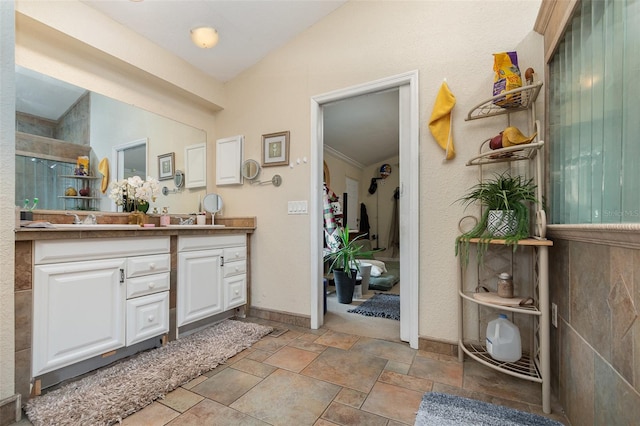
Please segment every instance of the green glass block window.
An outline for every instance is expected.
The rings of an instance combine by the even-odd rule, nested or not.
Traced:
[[[640,0],[618,0],[590,1],[582,0],[549,66],[549,93],[550,211],[551,223],[562,224],[640,223]]]

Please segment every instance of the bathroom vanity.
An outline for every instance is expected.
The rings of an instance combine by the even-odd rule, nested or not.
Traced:
[[[106,225],[92,230],[68,228],[16,230],[16,388],[25,401],[45,388],[147,349],[160,346],[185,334],[225,318],[243,314],[250,297],[250,235],[255,229],[255,218],[224,218],[224,227],[162,227],[123,229],[116,225],[110,230]]]

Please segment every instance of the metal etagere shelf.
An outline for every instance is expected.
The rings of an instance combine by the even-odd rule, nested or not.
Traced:
[[[77,195],[72,196],[70,195],[62,195],[57,197],[63,200],[63,206],[64,210],[67,210],[67,201],[71,201],[74,203],[72,206],[74,210],[98,210],[94,203],[101,198],[91,195],[87,196]],[[59,175],[60,178],[68,179],[75,182],[69,186],[76,188],[76,193],[79,194],[81,189],[88,189],[90,194],[95,194],[96,189],[94,187],[93,183],[97,180],[101,179],[101,177],[94,176],[74,175]]]

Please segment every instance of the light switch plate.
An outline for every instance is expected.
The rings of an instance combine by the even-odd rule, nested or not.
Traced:
[[[304,201],[289,201],[288,204],[288,214],[291,215],[308,214],[307,200],[302,200]]]

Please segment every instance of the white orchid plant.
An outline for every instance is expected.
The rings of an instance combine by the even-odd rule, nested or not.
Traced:
[[[141,204],[147,204],[155,200],[160,191],[159,181],[148,176],[146,181],[138,176],[134,176],[129,178],[118,181],[113,181],[110,185],[110,190],[109,197],[119,206],[123,206],[123,210],[128,211],[137,210]]]

